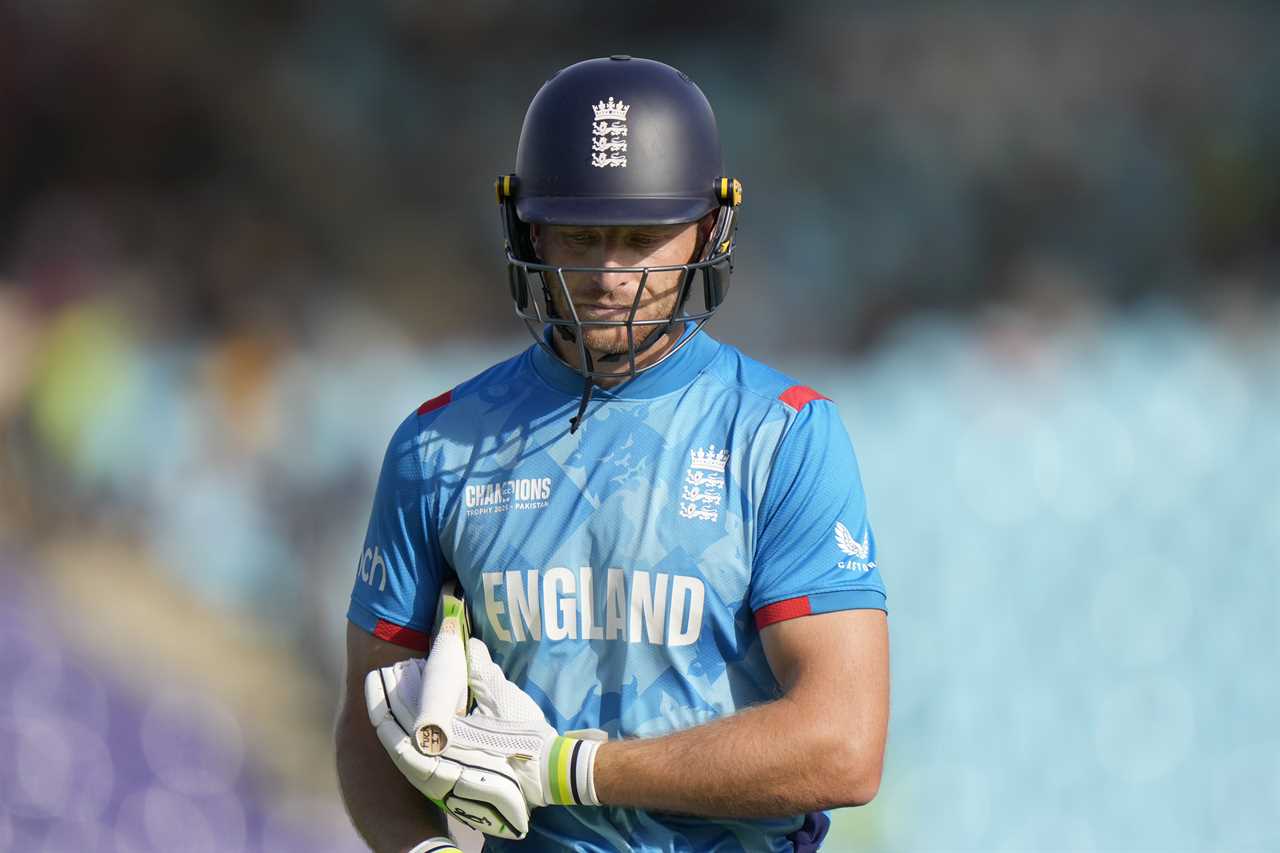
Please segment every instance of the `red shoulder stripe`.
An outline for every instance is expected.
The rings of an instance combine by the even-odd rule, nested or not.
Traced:
[[[794,385],[778,396],[782,402],[797,411],[813,400],[825,400],[829,398],[811,388],[801,385]]]
[[[795,598],[783,600],[766,606],[755,612],[754,617],[755,624],[758,630],[777,622],[808,615],[812,612],[808,595]]]
[[[372,634],[379,639],[419,651],[426,651],[430,644],[430,638],[426,633],[392,623],[386,620],[379,619]]]
[[[452,389],[449,390],[423,403],[417,410],[417,415],[422,415],[443,407],[451,401]]]

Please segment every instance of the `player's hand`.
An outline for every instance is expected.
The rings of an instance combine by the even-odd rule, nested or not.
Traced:
[[[599,805],[593,780],[595,752],[607,734],[596,729],[560,734],[548,723],[542,710],[530,696],[509,680],[494,662],[482,641],[472,637],[468,642],[469,682],[475,706],[471,713],[455,720],[447,754],[456,746],[468,754],[479,753],[504,759],[519,781],[520,788],[530,807],[549,805]]]
[[[415,747],[410,731],[417,717],[425,660],[414,658],[368,672],[365,682],[365,695],[369,717],[380,741],[401,773],[420,791],[439,806],[465,824],[485,834],[512,839],[522,839],[528,832],[529,810],[522,788],[503,755],[479,750],[452,737],[443,753],[435,757],[426,756]]]

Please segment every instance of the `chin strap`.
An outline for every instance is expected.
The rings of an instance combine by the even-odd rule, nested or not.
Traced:
[[[589,374],[585,379],[581,400],[576,414],[570,421],[570,435],[574,434],[581,425],[587,408],[592,397],[595,385]],[[586,367],[588,374],[594,370],[593,361],[589,351],[584,350],[586,358]]]
[[[570,421],[570,434],[574,434],[581,425],[586,410],[592,398],[595,385],[593,381],[589,378],[585,380],[584,388],[579,406],[576,415]]]
[[[586,374],[581,400],[576,414],[570,421],[570,434],[574,434],[581,425],[596,386],[594,381],[589,374],[594,371],[595,363],[589,351],[584,350],[586,358]],[[673,320],[667,324],[656,328],[634,352],[638,356],[660,340],[671,329],[675,326],[677,321]],[[613,353],[600,358],[601,362],[615,361],[629,355],[625,353]]]

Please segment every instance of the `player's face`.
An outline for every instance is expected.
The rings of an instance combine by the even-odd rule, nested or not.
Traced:
[[[559,266],[591,266],[605,268],[648,267],[680,264],[690,262],[698,243],[703,222],[664,226],[594,227],[576,226],[533,226],[531,232],[539,256],[546,263]],[[579,319],[583,321],[626,321],[638,291],[642,274],[638,272],[565,272],[564,278]],[[666,319],[671,315],[678,297],[680,271],[649,273],[636,313],[636,320]],[[626,326],[587,327],[583,328],[585,346],[597,353],[625,353],[629,350]],[[552,276],[550,289],[557,313],[567,318],[572,316],[557,283]],[[637,347],[655,326],[636,326],[634,334]]]

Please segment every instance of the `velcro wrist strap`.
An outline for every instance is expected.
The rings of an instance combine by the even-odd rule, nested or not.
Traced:
[[[600,805],[594,787],[594,768],[596,753],[600,745],[599,741],[558,736],[553,742],[547,756],[546,765],[546,795],[549,803],[560,805]]]
[[[424,840],[410,850],[409,853],[461,853],[460,849],[452,839],[442,836],[438,836]]]

